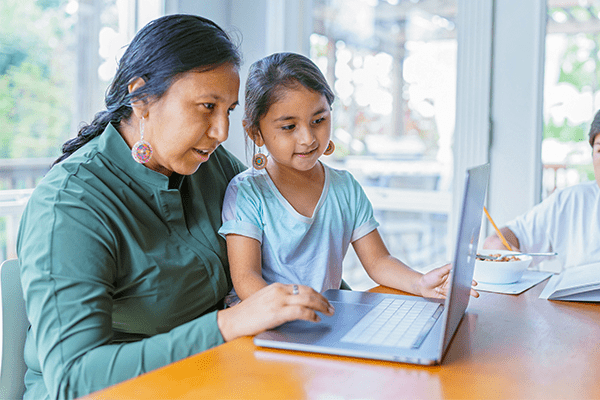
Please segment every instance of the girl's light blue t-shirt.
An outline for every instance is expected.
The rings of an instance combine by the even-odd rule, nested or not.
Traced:
[[[364,236],[377,228],[379,224],[374,218],[372,206],[362,188],[349,172],[331,168],[323,164],[325,175],[325,182],[321,196],[311,218],[304,216],[297,212],[279,191],[265,170],[248,169],[238,175],[230,182],[225,195],[222,214],[223,224],[219,231],[220,235],[236,234],[256,239],[262,244],[262,275],[267,283],[276,282],[307,285],[320,292],[333,288],[340,288],[342,277],[342,262],[350,243]]]

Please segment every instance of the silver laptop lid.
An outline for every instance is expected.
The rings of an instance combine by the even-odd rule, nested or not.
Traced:
[[[449,292],[445,302],[445,307],[448,314],[445,320],[444,333],[441,337],[442,356],[444,355],[451,340],[466,310],[469,300],[475,261],[481,225],[484,202],[489,176],[489,163],[466,170],[462,206],[459,216],[459,221],[452,264],[453,266],[450,278]],[[462,266],[457,270],[456,265]]]

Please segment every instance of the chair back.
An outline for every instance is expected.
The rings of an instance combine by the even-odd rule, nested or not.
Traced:
[[[0,303],[1,307],[0,320],[1,337],[0,346],[0,400],[7,400],[22,399],[25,390],[24,377],[27,368],[24,359],[24,348],[27,331],[29,324],[26,314],[25,305],[20,279],[19,263],[17,259],[11,259],[3,262],[0,266]]]

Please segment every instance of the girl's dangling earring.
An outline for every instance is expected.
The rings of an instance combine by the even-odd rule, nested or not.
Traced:
[[[266,168],[268,160],[266,155],[262,154],[260,151],[260,146],[258,151],[258,153],[253,156],[252,164],[255,169],[260,170]]]
[[[323,154],[327,156],[332,154],[335,150],[335,146],[334,142],[330,140],[328,146],[324,152]]]
[[[135,143],[131,150],[133,159],[137,162],[143,164],[148,162],[151,158],[153,151],[151,144],[144,140],[144,117],[142,117],[140,121],[140,127],[141,137],[139,141]]]

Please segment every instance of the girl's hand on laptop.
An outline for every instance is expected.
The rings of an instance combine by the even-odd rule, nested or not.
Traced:
[[[286,322],[299,319],[318,322],[320,318],[317,311],[329,316],[334,314],[334,308],[322,295],[308,286],[274,283],[260,290],[238,304],[217,313],[217,322],[222,335],[226,342],[242,336],[254,335],[282,324]],[[298,290],[293,290],[295,285]]]
[[[448,292],[450,272],[452,268],[452,264],[448,264],[435,269],[421,276],[419,283],[420,290],[422,297],[437,298],[446,298]],[[473,289],[471,289],[470,295],[476,298],[479,297],[479,293]],[[472,281],[473,286],[477,285],[477,281]]]

